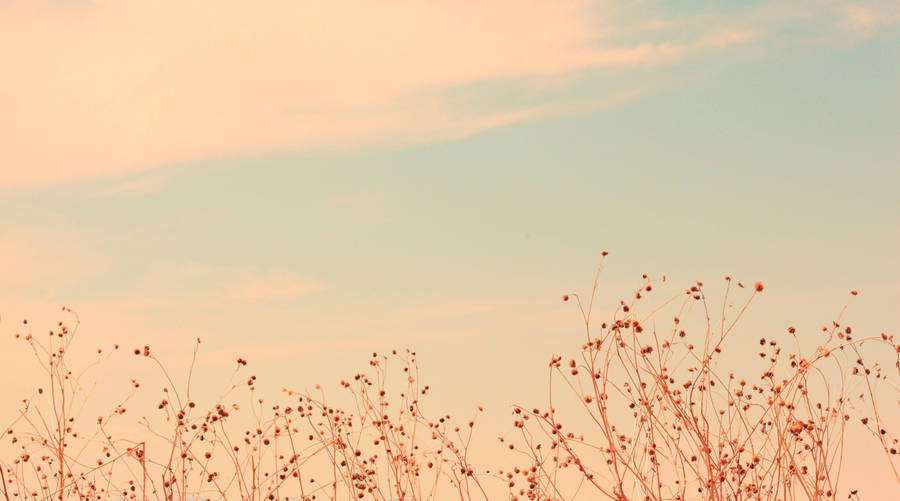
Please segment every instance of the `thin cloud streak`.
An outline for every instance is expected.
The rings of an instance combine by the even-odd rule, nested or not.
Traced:
[[[224,294],[226,299],[236,300],[267,301],[301,296],[325,290],[324,284],[316,281],[302,280],[292,273],[273,273],[266,277],[254,278],[234,284],[228,287]]]

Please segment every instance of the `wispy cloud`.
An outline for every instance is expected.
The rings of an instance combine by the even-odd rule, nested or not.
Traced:
[[[62,284],[87,278],[102,270],[103,266],[91,254],[91,250],[84,247],[71,245],[67,239],[71,237],[70,233],[60,234],[54,238],[20,227],[7,232],[0,232],[0,273],[4,290],[0,292],[0,298],[9,295],[20,295],[49,290]]]
[[[130,175],[124,178],[112,181],[96,191],[87,194],[87,198],[98,198],[122,196],[148,195],[159,191],[163,189],[171,179],[171,172],[165,172],[158,170],[141,173],[137,175]]]
[[[380,198],[379,194],[371,192],[352,192],[332,195],[323,200],[319,206],[323,208],[330,208],[365,205],[368,206]]]
[[[462,107],[447,96],[446,90],[501,81],[525,81],[539,87],[599,68],[633,69],[666,64],[742,46],[755,46],[780,32],[823,41],[837,39],[841,29],[870,34],[897,21],[896,2],[877,0],[854,2],[757,2],[737,7],[712,2],[683,12],[662,2],[558,1],[553,0],[465,2],[272,1],[265,8],[235,0],[217,1],[213,10],[197,2],[95,2],[12,2],[0,11],[0,44],[21,49],[0,52],[0,64],[12,72],[0,82],[0,135],[7,145],[0,149],[0,187],[117,173],[202,158],[279,149],[394,144],[444,140],[574,107],[549,94],[537,102],[501,107]],[[587,100],[600,100],[608,95],[591,95]],[[147,188],[141,182],[124,190]]]
[[[94,2],[58,10],[46,5],[29,9],[20,2],[0,12],[0,44],[24,49],[0,53],[0,63],[15,75],[0,82],[0,134],[10,146],[0,149],[0,186],[45,182],[126,171],[209,156],[285,148],[444,139],[540,115],[553,110],[553,103],[499,110],[470,109],[456,114],[453,103],[439,99],[411,106],[410,98],[431,90],[511,78],[555,77],[588,68],[654,65],[750,40],[752,31],[700,29],[692,39],[615,41],[635,24],[617,3],[494,0],[489,2],[314,2],[275,1],[265,8],[237,1],[217,2],[215,9],[172,0],[152,3]]]
[[[274,300],[301,296],[324,290],[325,286],[321,282],[299,279],[295,273],[281,272],[276,272],[263,277],[252,278],[234,283],[226,287],[224,294],[224,299],[259,301]]]
[[[900,4],[894,2],[893,5],[870,6],[857,4],[851,4],[843,5],[840,9],[842,24],[853,31],[865,34],[871,34],[884,27],[900,22]]]

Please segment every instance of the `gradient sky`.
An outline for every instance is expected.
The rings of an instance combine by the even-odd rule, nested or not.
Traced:
[[[781,332],[789,323],[814,329],[837,313],[851,287],[863,291],[849,312],[855,325],[874,333],[899,331],[896,312],[900,281],[900,1],[481,2],[273,2],[265,9],[243,2],[145,2],[0,1],[0,161],[0,361],[13,368],[23,363],[11,339],[24,317],[50,322],[63,303],[80,312],[85,345],[149,344],[174,367],[184,366],[193,337],[204,338],[202,364],[214,375],[243,355],[275,386],[331,383],[364,365],[368,352],[406,346],[417,349],[443,404],[496,403],[498,428],[511,402],[543,399],[544,363],[551,353],[577,348],[580,337],[578,312],[559,295],[588,288],[601,251],[610,250],[601,284],[601,306],[612,305],[640,283],[640,273],[666,274],[674,293],[697,278],[716,283],[725,275],[767,283],[745,326]]]

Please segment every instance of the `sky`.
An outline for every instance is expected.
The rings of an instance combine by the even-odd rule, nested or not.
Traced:
[[[243,2],[141,2],[0,0],[0,111],[0,362],[19,371],[28,364],[12,341],[24,318],[51,323],[62,304],[78,311],[85,346],[148,344],[173,368],[186,366],[194,337],[202,337],[201,363],[211,384],[242,355],[274,386],[330,384],[364,366],[369,352],[407,346],[416,350],[444,405],[495,404],[489,426],[506,425],[509,404],[544,399],[546,360],[555,352],[577,349],[581,334],[577,310],[559,295],[589,288],[602,251],[609,251],[601,278],[599,307],[611,307],[641,284],[641,273],[667,277],[674,294],[697,279],[719,284],[725,275],[767,284],[744,324],[750,340],[758,328],[780,332],[791,324],[812,329],[833,319],[851,288],[862,291],[847,315],[868,332],[897,332],[896,301],[900,291],[900,3],[893,1],[723,1],[655,2],[521,1],[270,2],[266,8]],[[146,371],[122,361],[115,371]],[[8,391],[24,391],[29,383],[15,380]]]

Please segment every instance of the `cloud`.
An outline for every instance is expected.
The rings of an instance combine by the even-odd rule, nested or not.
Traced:
[[[235,300],[264,301],[296,297],[324,290],[325,286],[319,282],[299,279],[294,273],[279,272],[272,273],[265,277],[252,278],[234,283],[226,288],[224,294],[225,298]]]
[[[354,207],[364,206],[368,208],[381,197],[378,193],[362,191],[357,192],[338,194],[332,195],[323,200],[319,205],[323,208]]]
[[[61,284],[73,282],[91,277],[103,269],[89,249],[79,246],[70,245],[68,240],[72,235],[68,232],[52,237],[42,235],[36,231],[20,228],[12,228],[5,232],[0,232],[0,275],[3,281],[3,289],[0,293],[0,298],[26,294],[46,294]]]
[[[872,34],[878,29],[888,25],[894,24],[900,21],[900,13],[898,13],[900,6],[895,3],[892,7],[886,6],[878,7],[874,7],[856,4],[850,4],[844,5],[840,8],[841,18],[843,25],[855,32],[866,34]]]
[[[0,149],[0,187],[127,172],[149,167],[217,156],[258,151],[441,140],[545,114],[553,110],[553,102],[503,109],[461,109],[437,91],[476,83],[519,78],[553,78],[590,68],[655,65],[749,40],[755,33],[741,29],[700,29],[688,40],[643,39],[618,42],[618,36],[636,31],[655,35],[653,22],[628,20],[620,3],[492,0],[487,2],[402,0],[393,2],[278,0],[262,6],[244,2],[97,2],[67,2],[64,8],[15,2],[0,12],[0,44],[19,49],[0,53],[0,65],[12,71],[0,83],[0,134],[6,145]]]
[[[171,178],[171,172],[164,173],[158,170],[148,173],[142,173],[136,176],[132,175],[122,179],[118,179],[111,183],[94,192],[87,194],[87,198],[100,198],[124,196],[146,195],[155,193],[161,190],[167,185]]]

